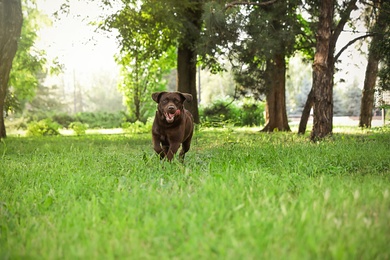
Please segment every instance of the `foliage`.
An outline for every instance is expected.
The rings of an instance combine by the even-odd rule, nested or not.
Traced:
[[[236,81],[241,85],[240,91],[242,95],[249,95],[259,99],[267,90],[268,84],[265,82],[267,65],[267,60],[272,60],[275,54],[282,54],[287,57],[293,54],[297,50],[311,49],[313,46],[308,44],[310,37],[310,33],[309,23],[302,18],[302,16],[297,17],[297,11],[300,1],[278,1],[268,6],[252,6],[249,4],[243,7],[232,7],[227,9],[220,3],[214,1],[206,4],[204,16],[205,28],[203,40],[200,46],[200,53],[205,66],[210,67],[214,72],[225,68],[221,62],[223,57],[231,62]]]
[[[218,100],[209,106],[204,108],[200,110],[200,113],[202,125],[209,126],[223,126],[226,124],[232,124],[234,125],[238,123],[240,112],[239,108],[234,104],[230,100],[230,102],[222,100]]]
[[[5,99],[5,106],[4,111],[7,117],[10,112],[14,112],[13,113],[22,111],[22,106],[19,100],[16,96],[14,92],[8,91],[7,91]]]
[[[53,115],[47,114],[43,114],[44,118],[50,117],[49,118],[53,119],[52,120],[56,122],[60,125],[65,128],[69,126],[72,123],[76,121],[76,117],[70,114],[66,113],[57,113]]]
[[[76,114],[74,122],[75,121],[82,122],[80,123],[86,124],[91,128],[119,128],[124,121],[126,120],[126,116],[124,112],[121,111],[116,113],[100,112],[95,113],[89,112],[81,112]]]
[[[377,19],[371,19],[376,21],[372,29],[372,33],[377,34],[379,42],[375,42],[373,47],[373,51],[377,54],[381,61],[378,75],[379,79],[378,88],[384,90],[390,90],[390,24],[390,18],[389,14],[390,10],[390,3],[387,1],[378,1],[380,4],[380,10],[373,9],[374,13],[378,15]]]
[[[226,56],[229,60],[229,54],[237,43],[240,33],[239,29],[242,22],[235,18],[240,15],[240,8],[235,8],[225,9],[224,1],[205,1],[203,17],[204,28],[201,34],[201,38],[198,47],[198,51],[203,67],[209,68],[212,73],[215,73],[226,70],[225,66],[222,62]]]
[[[70,126],[68,128],[72,129],[75,133],[75,134],[79,136],[81,135],[85,135],[86,133],[87,128],[88,130],[88,125],[86,124],[80,123],[82,122],[72,122],[72,123],[68,125]]]
[[[176,59],[176,50],[177,46],[182,45],[188,46],[193,49],[200,30],[193,25],[194,19],[191,14],[191,10],[199,9],[202,1],[182,0],[157,1],[151,0],[140,1],[135,0],[123,1],[120,9],[105,20],[100,27],[106,30],[115,30],[119,31],[118,40],[121,50],[117,60],[122,67],[121,75],[122,79],[119,85],[126,98],[126,103],[130,114],[133,120],[145,121],[150,115],[150,108],[153,103],[149,97],[151,92],[162,89],[165,84],[162,80],[162,76],[174,68]],[[191,62],[188,57],[186,62]],[[183,78],[188,74],[184,73]]]
[[[56,123],[51,120],[52,119],[47,118],[39,121],[33,121],[29,123],[28,122],[26,136],[49,136],[58,135],[60,134],[58,130],[60,126]]]
[[[153,115],[155,104],[150,95],[154,92],[165,89],[166,82],[163,78],[174,66],[174,62],[176,58],[176,53],[174,48],[171,48],[170,50],[162,54],[160,58],[158,59],[144,57],[141,51],[138,56],[131,56],[131,53],[123,53],[117,58],[117,62],[121,65],[121,80],[119,83],[119,90],[124,94],[125,100],[130,116],[133,120],[146,121],[147,118]]]
[[[264,112],[265,110],[265,104],[262,102],[257,102],[252,99],[245,99],[246,102],[242,105],[241,122],[241,126],[251,126],[249,127],[263,125],[265,124]]]
[[[137,57],[140,52],[148,59],[152,58],[159,59],[163,53],[176,44],[177,37],[179,36],[179,31],[180,23],[178,23],[179,17],[174,13],[180,14],[180,7],[188,1],[173,0],[160,2],[149,0],[140,2],[136,0],[131,0],[127,1],[122,1],[123,6],[120,10],[106,19],[100,27],[105,30],[111,30],[115,29],[119,31],[118,39],[121,48],[121,52],[125,53],[129,53],[131,57]]]
[[[23,106],[27,100],[31,100],[34,96],[37,88],[39,80],[45,75],[43,73],[46,62],[45,52],[34,47],[34,44],[38,36],[37,34],[42,25],[48,22],[46,17],[42,16],[39,11],[34,0],[23,0],[22,8],[24,18],[21,35],[21,37],[18,43],[18,50],[13,61],[9,82],[10,89],[9,90],[12,94],[15,97],[20,101]],[[10,102],[6,106],[14,110]]]
[[[151,118],[148,118],[147,122],[145,123],[139,121],[133,122],[135,123],[127,122],[122,123],[122,127],[126,133],[133,134],[147,133],[151,133],[152,129],[153,122],[154,118],[153,117],[149,117]]]
[[[74,115],[65,113],[55,113],[55,114],[47,112],[48,113],[40,112],[42,113],[27,114],[26,117],[28,122],[41,120],[48,119],[58,124],[64,128],[67,128],[71,123],[75,122],[79,122],[88,125],[89,128],[120,128],[122,123],[130,120],[127,114],[123,111],[119,111],[115,113],[103,112],[81,112]]]
[[[390,90],[390,32],[386,35],[386,39],[382,42],[381,51],[384,55],[382,57],[382,66],[379,71],[378,75],[380,80],[379,81],[379,87],[383,90]]]
[[[219,100],[208,106],[201,109],[201,121],[203,126],[223,127],[227,125],[244,126],[257,126],[265,124],[264,113],[264,104],[260,102],[247,98],[240,105],[236,102],[229,101],[223,100]]]
[[[0,144],[1,165],[0,178],[0,224],[2,232],[0,238],[0,252],[5,259],[33,258],[52,259],[100,258],[105,259],[344,259],[386,259],[390,257],[389,239],[390,163],[388,159],[389,129],[337,134],[317,144],[307,142],[307,137],[289,133],[275,133],[269,134],[239,129],[204,129],[196,132],[193,144],[184,164],[160,162],[150,146],[150,134],[124,135],[91,135],[54,138],[22,138],[10,137]]]

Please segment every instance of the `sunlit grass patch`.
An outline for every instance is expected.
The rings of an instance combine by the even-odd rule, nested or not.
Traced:
[[[375,129],[369,132],[349,133],[335,133],[333,137],[317,143],[310,142],[307,134],[302,136],[292,133],[261,133],[254,129],[197,129],[184,165],[176,161],[169,163],[160,161],[152,150],[150,134],[137,134],[95,135],[29,138],[12,136],[0,144],[0,258],[72,259],[76,258],[195,259],[250,259],[263,258],[292,259],[333,258],[354,259],[389,258],[390,226],[390,164],[389,155],[390,133],[385,129]]]

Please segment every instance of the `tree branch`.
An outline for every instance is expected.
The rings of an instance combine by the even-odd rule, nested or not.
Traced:
[[[371,33],[369,34],[365,34],[367,35],[360,36],[350,41],[342,48],[341,49],[335,56],[335,61],[339,60],[338,59],[341,55],[346,49],[357,41],[360,40],[370,37],[374,36],[375,33]]]
[[[262,2],[249,2],[236,1],[229,3],[228,2],[225,6],[226,9],[236,6],[241,5],[248,5],[263,6],[270,5],[276,2],[278,0],[268,0],[270,1]]]
[[[340,16],[341,18],[339,22],[333,32],[332,39],[332,44],[335,45],[337,41],[339,36],[343,30],[344,27],[346,23],[350,17],[351,12],[355,9],[357,8],[356,5],[357,0],[351,0],[348,4],[347,8],[344,11]]]

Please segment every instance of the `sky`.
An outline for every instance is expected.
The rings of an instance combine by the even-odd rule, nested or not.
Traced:
[[[41,29],[39,33],[40,39],[36,45],[37,48],[45,50],[49,59],[58,58],[59,62],[64,65],[66,70],[71,71],[75,71],[79,74],[89,74],[105,70],[117,71],[117,67],[113,56],[117,53],[118,47],[116,41],[115,35],[101,32],[96,32],[94,27],[87,25],[88,19],[93,20],[95,17],[97,20],[101,10],[96,4],[97,1],[86,1],[70,0],[70,15],[60,15],[60,19],[57,19],[52,15],[59,10],[64,0],[37,0],[38,8],[53,21],[52,25]]]

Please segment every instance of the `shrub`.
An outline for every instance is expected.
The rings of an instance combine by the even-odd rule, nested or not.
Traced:
[[[143,123],[139,121],[133,122],[135,123],[126,122],[122,123],[122,128],[128,133],[148,133],[152,131],[153,118],[148,118],[147,122],[145,123]]]
[[[91,128],[116,128],[121,127],[121,125],[124,120],[124,112],[113,113],[103,112],[94,112],[96,113],[88,112],[82,112],[77,114],[76,115],[75,120],[88,125]]]
[[[264,116],[264,104],[249,98],[242,100],[242,104],[237,104],[237,102],[218,101],[214,103],[210,106],[202,109],[200,111],[201,120],[202,124],[206,126],[223,127],[230,124],[236,126],[256,126],[264,124],[265,121]]]
[[[234,125],[239,124],[240,118],[240,111],[238,106],[234,103],[226,101],[220,100],[214,103],[210,106],[204,108],[200,112],[202,124],[210,126],[223,126],[227,124],[232,124]]]
[[[65,128],[66,127],[68,127],[71,123],[76,121],[74,117],[74,116],[64,113],[59,113],[61,114],[56,114],[51,117],[54,122],[56,122]]]
[[[29,136],[51,136],[58,135],[60,134],[58,130],[60,126],[60,125],[48,118],[38,121],[33,121],[29,123],[28,122],[26,135]]]
[[[87,128],[88,130],[88,125],[86,124],[84,124],[80,122],[72,122],[73,123],[69,124],[69,127],[68,128],[72,129],[75,133],[75,134],[79,136],[81,135],[85,135]]]
[[[264,103],[257,102],[253,100],[249,99],[250,100],[245,100],[244,104],[242,105],[241,126],[255,126],[264,125],[265,123],[264,112],[265,108],[264,107]]]

